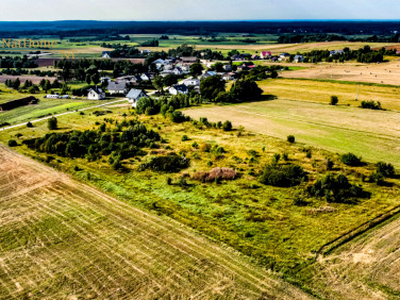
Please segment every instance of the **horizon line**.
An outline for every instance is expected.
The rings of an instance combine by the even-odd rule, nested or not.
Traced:
[[[118,19],[61,19],[57,20],[10,20],[4,21],[0,20],[0,23],[25,22],[89,22],[291,22],[295,21],[300,22],[342,22],[346,21],[355,22],[365,21],[372,22],[400,22],[400,19],[220,19],[216,20],[210,19],[192,19],[172,20],[168,19],[164,20],[140,20]]]

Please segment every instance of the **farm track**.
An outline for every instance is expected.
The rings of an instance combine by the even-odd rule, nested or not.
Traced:
[[[0,299],[84,297],[88,298],[149,299],[159,298],[194,299],[224,298],[229,299],[257,298],[304,299],[310,298],[296,288],[261,269],[252,265],[231,249],[214,244],[174,221],[163,219],[134,208],[102,193],[94,188],[74,181],[65,175],[16,153],[0,145],[0,285]]]

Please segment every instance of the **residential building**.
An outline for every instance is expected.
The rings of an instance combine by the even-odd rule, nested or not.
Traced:
[[[145,97],[147,98],[148,96],[144,90],[138,89],[131,89],[127,95],[126,96],[127,100],[128,98],[128,102],[132,103],[132,107],[136,107],[137,105],[137,101],[141,98]]]
[[[105,92],[100,88],[96,86],[96,87],[89,89],[88,94],[87,96],[88,100],[101,100],[105,99]]]
[[[183,84],[181,85],[175,85],[169,88],[169,92],[171,95],[184,94],[188,94],[189,91],[187,86]]]

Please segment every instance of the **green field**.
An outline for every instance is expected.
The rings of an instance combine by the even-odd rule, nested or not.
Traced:
[[[185,113],[195,118],[206,117],[213,121],[222,119],[232,121],[235,126],[243,125],[246,129],[263,134],[284,138],[291,134],[295,135],[298,141],[307,145],[311,145],[340,153],[353,152],[369,161],[375,162],[385,160],[400,166],[400,150],[398,146],[400,138],[399,132],[400,116],[399,112],[365,110],[360,108],[343,106],[336,107],[325,104],[278,99],[275,100],[230,106],[213,107],[186,110]]]

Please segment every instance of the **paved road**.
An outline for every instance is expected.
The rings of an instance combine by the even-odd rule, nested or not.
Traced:
[[[121,102],[125,102],[128,100],[124,99],[123,100],[119,100],[105,103],[98,105],[80,109],[78,110],[70,111],[63,113],[42,118],[30,121],[32,123],[38,122],[41,121],[48,119],[52,117],[57,117],[69,114],[74,113],[78,111],[83,111],[95,108],[97,108],[113,104]],[[29,122],[25,122],[23,123],[22,123],[6,127],[3,127],[2,130],[5,130],[14,128],[22,126],[27,126],[25,125]]]

